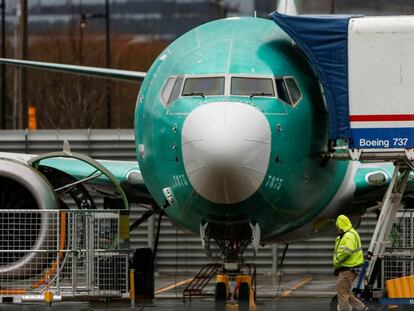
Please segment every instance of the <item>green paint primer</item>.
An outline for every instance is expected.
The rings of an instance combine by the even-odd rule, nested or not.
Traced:
[[[290,232],[312,220],[327,206],[339,189],[348,167],[348,162],[331,161],[322,167],[317,155],[325,150],[327,143],[327,115],[316,79],[308,66],[285,33],[269,20],[250,18],[233,18],[207,23],[185,34],[170,45],[155,61],[141,87],[135,114],[135,124],[138,162],[147,187],[160,206],[163,200],[162,188],[171,187],[179,203],[168,208],[166,213],[178,224],[198,234],[200,222],[211,219],[244,218],[260,224],[263,239]],[[201,197],[192,187],[185,173],[181,150],[181,129],[186,116],[194,109],[205,103],[219,101],[236,101],[254,106],[265,114],[272,130],[270,163],[264,181],[257,192],[245,201],[232,205],[216,204]],[[223,75],[294,76],[304,96],[295,108],[275,98],[259,98],[215,96],[208,97],[204,100],[200,97],[180,98],[165,109],[160,100],[160,92],[169,76],[180,75]],[[144,147],[144,156],[140,156],[140,145]]]

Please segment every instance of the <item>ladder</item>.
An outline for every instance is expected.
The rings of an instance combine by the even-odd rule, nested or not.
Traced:
[[[208,284],[213,277],[217,275],[218,271],[221,269],[222,265],[220,264],[208,264],[203,266],[196,276],[193,279],[186,287],[183,292],[183,301],[185,302],[187,297],[191,301],[192,296],[203,296],[202,291]]]
[[[404,194],[410,174],[414,167],[413,163],[406,159],[395,162],[395,166],[392,178],[381,204],[379,217],[377,222],[375,228],[366,257],[367,260],[364,265],[356,288],[359,289],[364,278],[367,280],[367,288],[371,290],[376,278],[376,274],[375,272],[378,259],[382,259],[385,249],[389,244],[388,240],[396,215],[401,203],[402,198]]]

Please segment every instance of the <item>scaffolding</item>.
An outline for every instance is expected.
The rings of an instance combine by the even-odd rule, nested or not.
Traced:
[[[14,301],[41,300],[45,292],[52,292],[56,301],[66,297],[94,297],[98,296],[113,297],[119,297],[128,292],[128,248],[122,248],[126,245],[121,238],[122,230],[122,216],[120,211],[106,210],[1,210],[0,215],[0,296],[2,300],[12,297]]]

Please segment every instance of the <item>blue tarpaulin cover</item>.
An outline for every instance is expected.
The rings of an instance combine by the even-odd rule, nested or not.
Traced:
[[[347,139],[351,137],[350,132],[349,109],[348,82],[348,27],[349,21],[353,16],[333,16],[329,15],[325,16],[291,16],[274,12],[269,15],[296,43],[306,56],[320,80],[324,90],[326,102],[328,107],[329,123],[329,138],[333,140],[338,139]]]

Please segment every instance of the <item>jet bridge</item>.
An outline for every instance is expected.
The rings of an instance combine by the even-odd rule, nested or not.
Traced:
[[[347,147],[354,149],[401,150],[414,148],[414,87],[414,16],[380,17],[346,16],[329,15],[325,16],[289,16],[274,12],[270,16],[292,39],[303,53],[319,78],[326,102],[329,118],[329,137],[331,141],[345,140]]]
[[[414,170],[414,75],[414,16],[382,17],[342,16],[289,16],[274,12],[270,16],[292,39],[305,56],[319,79],[326,103],[329,119],[329,138],[332,144],[329,153],[324,156],[335,159],[379,162],[392,161],[395,166],[393,175],[382,202],[377,223],[366,257],[366,261],[354,292],[365,300],[379,299],[384,291],[374,291],[374,285],[393,224],[410,176]],[[407,303],[393,299],[394,304]],[[387,304],[387,300],[380,300],[382,304]]]

